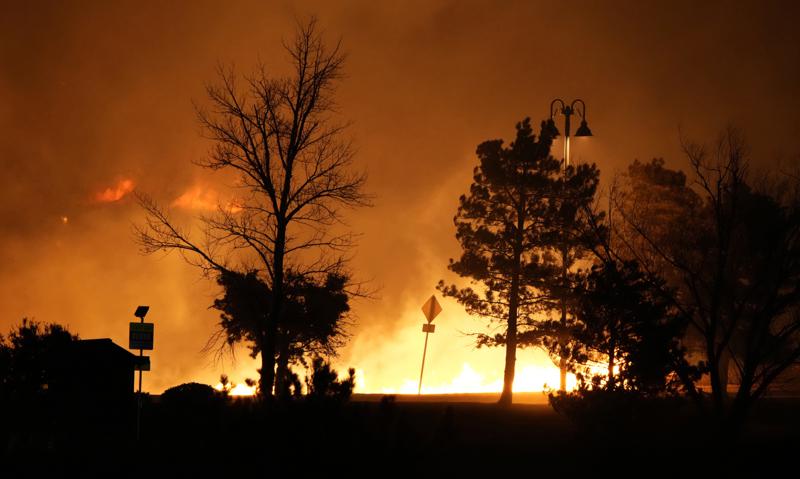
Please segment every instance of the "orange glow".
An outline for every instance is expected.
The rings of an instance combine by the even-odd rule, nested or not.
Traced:
[[[251,396],[255,395],[255,387],[250,387],[243,383],[241,384],[236,384],[229,390],[228,394],[231,396]],[[223,387],[222,383],[218,383],[213,387],[219,391],[223,391],[224,387]]]
[[[443,299],[437,295],[443,307],[441,315],[436,318],[436,333],[430,334],[422,387],[422,394],[480,393],[501,392],[503,383],[505,349],[501,347],[475,349],[474,337],[464,333],[494,331],[485,329],[486,321],[466,315],[460,305],[449,299]],[[379,394],[417,394],[424,339],[420,326],[425,320],[417,304],[423,301],[410,301],[398,320],[403,326],[387,334],[379,329],[366,329],[352,339],[349,349],[337,362],[337,369],[341,374],[349,365],[356,368],[356,392]],[[537,348],[517,349],[514,392],[539,392],[559,388],[559,370],[545,351]],[[568,375],[567,389],[574,389],[576,381],[574,375]]]
[[[423,383],[422,394],[488,393],[501,392],[503,387],[502,370],[502,364],[500,364],[498,374],[484,375],[475,371],[468,362],[464,362],[460,373],[448,382],[430,385]],[[516,371],[513,391],[518,392],[540,392],[558,388],[559,379],[559,369],[551,365],[528,364],[524,365]],[[405,379],[399,388],[385,388],[380,392],[386,394],[417,394],[418,380]],[[568,379],[568,390],[574,389],[576,381],[574,375],[569,374]],[[357,386],[356,392],[373,392],[371,391],[360,391]]]
[[[118,201],[134,190],[134,181],[128,179],[122,179],[115,186],[109,187],[94,196],[97,202],[114,202]]]
[[[242,210],[232,199],[226,202],[220,201],[220,195],[216,190],[199,185],[195,185],[182,194],[172,202],[172,206],[180,208],[192,210],[211,211],[217,210],[221,208],[226,211],[232,213],[236,213]]]

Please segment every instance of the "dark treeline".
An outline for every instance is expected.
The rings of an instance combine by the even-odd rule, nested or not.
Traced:
[[[326,475],[342,476],[416,474],[494,474],[528,469],[565,474],[606,471],[622,476],[652,471],[655,463],[662,474],[764,474],[785,465],[800,441],[800,418],[791,412],[797,407],[796,401],[767,400],[754,409],[752,420],[761,430],[740,444],[716,445],[697,412],[678,401],[634,405],[636,414],[622,421],[619,412],[621,397],[613,398],[614,404],[598,403],[588,415],[585,407],[575,410],[571,421],[546,406],[498,407],[492,404],[403,403],[388,395],[376,402],[347,401],[352,384],[335,380],[336,374],[318,360],[314,366],[307,395],[299,400],[271,402],[269,408],[258,398],[235,398],[205,385],[190,383],[170,388],[158,397],[144,395],[141,437],[137,442],[134,432],[135,401],[126,402],[122,416],[78,391],[70,401],[59,390],[53,353],[62,351],[61,341],[76,341],[56,326],[27,325],[8,334],[13,340],[21,332],[34,340],[21,347],[9,340],[3,343],[14,364],[31,356],[48,357],[47,361],[3,372],[3,426],[0,430],[3,473],[9,477],[163,477],[251,475],[255,477]],[[15,377],[21,369],[41,372],[36,381]]]

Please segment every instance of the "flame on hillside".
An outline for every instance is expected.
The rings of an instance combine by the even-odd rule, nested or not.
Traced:
[[[199,185],[195,185],[187,190],[172,202],[172,206],[185,209],[207,211],[215,211],[221,208],[223,210],[230,213],[237,213],[243,209],[234,200],[221,200],[220,195],[216,190]]]
[[[116,185],[106,188],[94,196],[95,201],[102,203],[106,203],[115,202],[120,200],[133,191],[135,185],[133,181],[129,179],[123,179],[118,181]]]

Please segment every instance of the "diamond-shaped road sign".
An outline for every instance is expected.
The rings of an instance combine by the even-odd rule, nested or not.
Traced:
[[[442,309],[435,297],[433,294],[425,303],[422,307],[422,310],[426,317],[428,322],[431,323],[434,319],[442,310]]]

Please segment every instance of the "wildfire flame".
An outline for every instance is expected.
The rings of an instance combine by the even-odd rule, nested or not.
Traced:
[[[503,388],[502,376],[492,377],[479,373],[468,363],[464,362],[460,373],[448,382],[429,385],[423,382],[422,394],[450,394],[473,393],[500,393]],[[559,387],[559,369],[552,366],[540,365],[525,365],[516,372],[513,390],[517,392],[540,392]],[[416,394],[418,389],[418,380],[404,379],[400,388],[383,388],[380,392],[384,394]],[[576,381],[574,375],[569,374],[567,382],[567,390],[575,389]],[[356,392],[374,392],[367,390],[361,390],[356,386]]]
[[[109,187],[95,195],[95,200],[102,203],[115,202],[120,200],[128,194],[133,191],[135,185],[133,181],[129,179],[124,179],[119,181],[115,186]]]
[[[205,187],[200,185],[196,185],[186,191],[178,197],[172,202],[172,206],[186,209],[195,210],[213,211],[221,207],[226,211],[233,213],[239,212],[242,208],[233,201],[221,202],[219,193],[213,189]]]
[[[255,386],[251,387],[244,384],[236,384],[227,392],[231,396],[253,396],[255,393]],[[225,388],[221,382],[214,386],[214,388],[219,391],[223,391]]]

